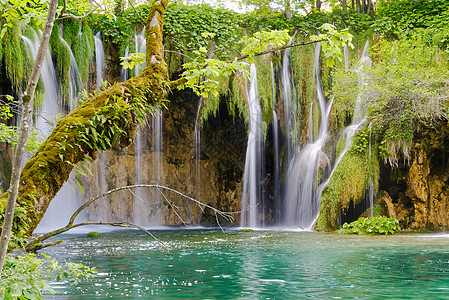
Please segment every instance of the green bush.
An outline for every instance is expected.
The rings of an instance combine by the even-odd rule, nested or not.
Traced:
[[[35,254],[29,254],[25,256],[11,257],[7,257],[4,265],[0,287],[0,299],[43,299],[43,293],[56,293],[48,283],[53,280],[60,281],[67,279],[70,284],[76,284],[84,279],[91,278],[96,276],[97,271],[93,268],[79,264],[67,262],[63,268],[55,260],[46,255],[38,258]]]
[[[338,232],[345,234],[385,234],[383,235],[393,234],[397,231],[401,230],[398,219],[392,218],[388,218],[384,216],[380,217],[366,218],[362,217],[355,221],[349,224],[345,222],[342,227]]]

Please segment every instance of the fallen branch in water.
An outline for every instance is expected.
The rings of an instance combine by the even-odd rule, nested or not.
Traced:
[[[132,185],[115,188],[93,198],[78,208],[71,216],[67,225],[61,228],[49,232],[32,240],[25,246],[25,250],[30,251],[36,251],[43,248],[57,244],[62,243],[62,241],[46,244],[42,244],[45,240],[56,235],[66,232],[71,229],[82,226],[93,225],[105,225],[136,228],[146,233],[159,242],[161,246],[167,250],[169,250],[169,248],[146,229],[138,225],[126,222],[84,222],[75,224],[76,217],[86,208],[96,201],[115,192],[123,190],[128,190],[134,194],[130,189],[137,188],[156,188],[163,196],[165,201],[174,208],[168,198],[163,194],[161,189],[175,193],[197,204],[203,208],[208,208],[214,211],[217,221],[218,226],[222,228],[218,220],[218,215],[229,221],[233,221],[234,219],[232,215],[241,212],[223,212],[209,205],[203,203],[178,191],[168,187],[156,184],[138,184],[136,185]],[[186,225],[180,216],[176,213],[183,223]]]

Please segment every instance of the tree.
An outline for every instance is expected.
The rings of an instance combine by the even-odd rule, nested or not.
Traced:
[[[12,174],[9,188],[7,194],[8,195],[5,212],[5,218],[0,239],[0,279],[5,260],[14,217],[14,212],[19,186],[19,180],[21,164],[23,157],[26,142],[31,119],[31,112],[35,89],[39,79],[40,73],[53,26],[58,2],[57,0],[52,0],[50,3],[47,19],[44,29],[42,41],[40,45],[33,70],[26,90],[23,97],[23,102],[22,117],[17,144],[12,167]]]

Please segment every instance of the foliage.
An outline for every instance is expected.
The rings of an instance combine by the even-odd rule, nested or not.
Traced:
[[[326,41],[321,44],[322,50],[325,58],[327,67],[333,67],[335,63],[336,58],[341,61],[342,54],[341,50],[345,45],[353,49],[352,38],[352,34],[350,34],[348,29],[344,29],[339,32],[334,25],[328,24],[326,23],[321,26],[320,29],[326,32],[315,36],[311,36],[311,41],[324,40]]]
[[[401,230],[398,219],[393,218],[388,218],[384,216],[380,217],[367,218],[362,217],[355,221],[349,224],[345,222],[339,232],[345,234],[370,234],[368,235],[377,234],[389,235]]]
[[[169,50],[176,51],[181,51],[188,56],[191,51],[203,47],[211,51],[212,44],[215,43],[216,54],[221,58],[229,58],[234,51],[236,45],[241,35],[238,25],[238,14],[224,9],[214,9],[207,5],[188,6],[177,4],[170,4],[164,16],[164,39],[170,43]]]
[[[374,59],[373,66],[369,69],[365,69],[363,75],[355,71],[337,71],[335,75],[334,93],[338,99],[343,99],[351,103],[355,103],[357,95],[362,95],[368,102],[368,122],[372,122],[374,132],[378,135],[384,156],[392,165],[396,164],[400,156],[408,159],[410,154],[409,150],[415,133],[421,127],[431,127],[449,118],[447,108],[449,74],[446,61],[442,52],[434,46],[425,46],[418,35],[413,39],[401,39],[393,42],[381,41],[373,47],[371,55]],[[360,84],[359,80],[360,76],[364,77],[368,84]]]
[[[2,278],[0,288],[0,299],[43,299],[43,293],[56,293],[48,282],[54,280],[58,282],[68,280],[70,284],[78,284],[81,280],[96,277],[97,271],[93,268],[79,264],[69,262],[63,267],[59,265],[57,261],[44,254],[40,257],[33,254],[29,254],[25,256],[11,257],[7,257],[2,274]]]
[[[438,27],[442,26],[447,27],[447,17],[445,20],[444,15],[448,15],[449,2],[445,0],[417,1],[412,0],[384,0],[379,3],[377,12],[378,16],[373,26],[377,32],[379,32],[388,37],[399,37],[402,32],[407,32],[419,28]]]
[[[2,37],[0,41],[3,45],[3,59],[4,67],[6,72],[6,76],[11,82],[14,87],[18,90],[19,85],[24,82],[25,76],[27,69],[26,70],[27,65],[26,60],[27,56],[24,45],[20,37],[19,28],[19,23],[14,23],[12,27],[7,30],[3,37]]]
[[[5,122],[13,117],[13,113],[11,109],[11,105],[17,107],[19,103],[18,101],[14,100],[14,98],[10,96],[6,96],[6,102],[0,101],[0,118],[3,122],[0,125],[0,142],[10,143],[15,146],[17,141],[18,135],[18,128],[15,126],[8,126]],[[25,151],[31,154],[35,152],[41,143],[41,139],[35,128],[31,128],[33,129],[28,133],[28,137],[25,149]]]
[[[45,22],[46,17],[48,9],[48,1],[30,0],[31,1],[13,0],[0,0],[0,14],[4,20],[1,32],[0,33],[0,37],[3,38],[8,30],[13,28],[17,23],[26,24],[33,22],[39,26],[43,26]]]
[[[137,65],[145,63],[145,54],[143,53],[130,53],[129,56],[125,57],[120,57],[121,61],[122,59],[121,65],[122,65],[124,69],[133,68]]]
[[[16,206],[14,212],[14,219],[11,237],[10,236],[9,247],[12,248],[23,248],[28,240],[23,234],[28,231],[30,220],[30,215],[35,209],[31,206],[24,205],[22,206]],[[4,209],[0,203],[0,224],[4,224]],[[1,234],[1,227],[0,232]]]
[[[280,30],[273,30],[269,31],[263,31],[254,33],[252,37],[248,38],[245,36],[242,37],[241,42],[245,45],[241,51],[242,54],[248,56],[248,63],[253,63],[255,55],[265,50],[270,47],[274,47],[275,48],[283,46],[291,39],[290,35],[288,34],[288,30],[278,31]]]
[[[232,73],[239,72],[248,78],[249,74],[246,69],[247,63],[235,60],[231,62],[218,60],[211,58],[205,58],[204,55],[207,50],[204,48],[200,48],[200,51],[193,51],[197,56],[193,61],[183,64],[184,71],[181,76],[186,80],[184,84],[181,85],[177,88],[182,89],[187,87],[191,88],[197,95],[206,98],[211,94],[216,97],[218,94],[218,88],[219,78],[223,77],[228,78]]]
[[[357,204],[365,198],[365,191],[369,188],[370,184],[374,184],[374,190],[378,190],[379,170],[379,164],[376,146],[371,147],[371,154],[366,147],[362,152],[352,150],[354,143],[349,151],[343,156],[340,162],[336,167],[327,185],[324,189],[321,195],[320,210],[320,214],[317,223],[317,228],[320,230],[338,229],[338,219],[340,211],[348,208],[351,203]],[[341,139],[347,139],[344,135]]]

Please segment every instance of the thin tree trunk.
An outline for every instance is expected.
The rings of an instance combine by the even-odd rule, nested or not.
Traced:
[[[58,2],[58,0],[51,0],[47,17],[41,41],[33,69],[25,92],[23,97],[22,120],[19,128],[19,132],[13,163],[10,184],[8,191],[8,195],[3,226],[0,239],[0,278],[3,269],[9,242],[14,216],[14,211],[18,192],[21,166],[23,156],[29,128],[31,119],[31,111],[35,89],[39,79],[42,66],[45,56],[53,26]]]
[[[372,9],[373,11],[373,5],[372,0],[368,0],[368,5],[367,12],[365,13],[369,14],[371,11]]]
[[[352,0],[352,8],[354,11],[355,7],[355,2],[356,1]]]
[[[347,0],[341,0],[342,10],[346,12],[347,10]]]
[[[357,10],[359,13],[362,13],[361,5],[360,0],[356,0],[356,4]]]
[[[316,5],[315,5],[318,11],[322,11],[321,10],[322,1],[320,0],[316,0]]]

